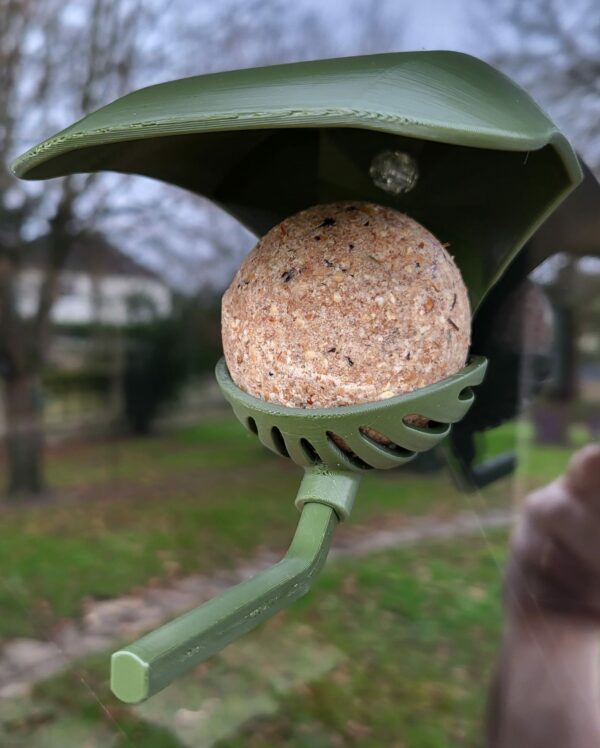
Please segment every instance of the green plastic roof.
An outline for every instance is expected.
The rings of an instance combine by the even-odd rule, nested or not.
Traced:
[[[389,204],[414,216],[450,245],[477,303],[532,232],[582,178],[578,162],[566,139],[529,96],[506,77],[478,59],[454,52],[409,52],[298,63],[226,72],[174,81],[135,91],[91,114],[20,156],[12,165],[17,176],[31,180],[104,170],[145,175],[182,187],[216,202],[259,235],[284,217],[311,204],[338,199],[364,199]],[[369,162],[378,151],[391,148],[409,151],[418,159],[421,175],[417,189],[396,198],[374,187],[368,175]]]
[[[226,72],[167,82],[133,92],[91,114],[17,158],[13,166],[17,176],[34,180],[67,174],[61,164],[63,154],[109,143],[177,134],[278,127],[349,126],[366,128],[463,145],[526,151],[539,148],[556,139],[556,127],[530,97],[499,72],[476,58],[453,52],[420,52],[388,54],[281,65]],[[95,151],[79,154],[78,167],[97,169],[102,155]],[[556,145],[564,147],[558,137]]]

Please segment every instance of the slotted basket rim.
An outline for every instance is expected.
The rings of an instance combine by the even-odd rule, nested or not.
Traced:
[[[379,408],[387,410],[397,405],[404,405],[428,395],[436,393],[448,386],[452,385],[482,369],[484,373],[487,365],[487,360],[484,356],[472,355],[465,366],[457,372],[435,383],[418,388],[409,392],[384,399],[349,405],[325,408],[321,407],[311,408],[291,407],[263,400],[248,393],[241,389],[232,379],[224,357],[219,360],[215,368],[215,375],[222,390],[229,390],[236,399],[250,409],[264,413],[279,416],[298,417],[303,419],[314,418],[321,420],[325,417],[336,418],[357,414],[371,414]],[[474,385],[465,382],[465,389]]]

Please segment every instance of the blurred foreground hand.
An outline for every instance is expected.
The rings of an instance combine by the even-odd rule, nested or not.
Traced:
[[[512,540],[505,585],[505,630],[498,668],[490,694],[488,717],[488,748],[593,748],[600,745],[600,677],[598,637],[600,630],[600,445],[586,447],[574,455],[565,474],[552,483],[529,496]]]

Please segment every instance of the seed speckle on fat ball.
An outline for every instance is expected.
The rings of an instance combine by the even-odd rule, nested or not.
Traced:
[[[441,380],[464,367],[470,343],[470,310],[466,287],[450,254],[439,240],[413,218],[387,207],[356,201],[313,206],[294,215],[272,228],[247,256],[222,300],[222,333],[225,358],[233,380],[242,390],[264,400],[295,408],[335,407],[380,400],[402,394]],[[368,434],[387,444],[385,438],[368,429]]]

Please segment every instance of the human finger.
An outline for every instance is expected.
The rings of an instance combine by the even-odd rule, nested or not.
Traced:
[[[582,492],[576,493],[568,480],[560,479],[528,496],[525,507],[526,520],[548,537],[550,541],[554,540],[567,549],[582,561],[591,573],[597,574],[600,583],[600,507],[596,510],[587,499],[581,500]],[[574,470],[575,480],[583,480],[584,473],[581,466],[588,470],[591,462],[587,460]]]
[[[571,459],[563,479],[568,491],[585,502],[590,508],[600,513],[600,444],[594,444],[587,446],[575,453]]]

